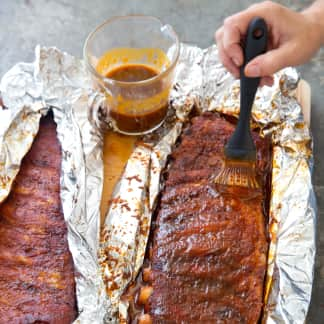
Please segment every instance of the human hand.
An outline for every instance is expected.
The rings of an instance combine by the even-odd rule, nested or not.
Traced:
[[[215,37],[218,47],[220,59],[226,68],[237,78],[239,77],[239,68],[243,63],[243,52],[240,45],[241,41],[244,37],[250,22],[254,17],[261,17],[266,21],[268,28],[268,49],[266,53],[257,57],[248,63],[244,70],[245,75],[249,77],[261,77],[261,85],[267,85],[271,86],[273,82],[272,74],[287,66],[296,66],[304,63],[310,59],[317,51],[323,42],[324,28],[321,17],[324,13],[324,1],[319,1],[313,6],[301,13],[295,12],[281,5],[266,0],[265,2],[253,5],[247,9],[225,19],[223,26],[216,31]]]

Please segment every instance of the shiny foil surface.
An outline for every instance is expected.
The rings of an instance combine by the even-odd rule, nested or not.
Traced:
[[[311,179],[312,163],[312,140],[309,129],[303,120],[302,111],[296,97],[296,92],[299,76],[295,69],[288,68],[275,74],[275,84],[271,87],[264,87],[258,90],[252,113],[254,127],[260,129],[261,135],[271,134],[273,146],[273,166],[269,222],[268,227],[270,242],[265,293],[265,304],[262,322],[267,323],[304,323],[311,298],[315,252],[316,201]],[[111,297],[112,305],[109,323],[127,323],[128,302],[120,298],[130,282],[134,281],[140,266],[138,255],[142,261],[147,241],[137,217],[128,212],[120,212],[122,208],[137,208],[146,222],[153,215],[156,198],[163,185],[160,175],[167,165],[167,158],[181,132],[183,123],[187,121],[190,112],[194,107],[198,112],[213,111],[236,117],[239,113],[239,82],[233,79],[220,63],[216,45],[204,50],[182,43],[174,86],[170,98],[172,110],[169,123],[150,136],[145,136],[128,161],[134,166],[131,177],[138,177],[143,185],[137,188],[127,181],[129,177],[129,163],[115,191],[112,208],[108,211],[103,235],[101,241],[101,263],[108,293]],[[142,149],[143,145],[150,148],[143,161],[143,156],[138,157],[137,151]],[[129,250],[123,242],[116,250],[116,242],[124,241],[127,237],[131,237]],[[129,204],[134,194],[133,189],[138,191],[135,206]],[[145,233],[149,235],[149,229],[145,227]],[[120,246],[125,246],[123,250],[119,250]]]
[[[83,63],[75,58],[54,48],[48,48],[36,47],[36,61],[30,64],[19,63],[6,73],[1,82],[0,89],[4,108],[0,108],[0,176],[1,182],[0,201],[4,200],[10,191],[11,185],[19,170],[21,161],[29,149],[38,130],[40,117],[52,109],[57,127],[57,132],[62,150],[61,193],[62,206],[68,229],[68,241],[75,268],[76,292],[79,315],[74,323],[103,323],[105,314],[109,306],[99,268],[97,256],[100,226],[100,216],[99,209],[103,180],[102,146],[103,142],[101,131],[88,121],[88,109],[98,104],[100,96],[91,89],[91,81]]]
[[[225,71],[218,58],[216,45],[203,50],[195,46],[182,44],[174,85],[170,98],[171,108],[166,123],[154,133],[146,136],[137,145],[114,192],[111,207],[107,214],[102,234],[99,239],[99,210],[103,181],[102,142],[102,128],[109,123],[102,96],[93,90],[91,80],[83,62],[54,48],[36,48],[36,59],[33,64],[19,63],[8,72],[1,81],[0,89],[5,109],[0,107],[0,201],[4,200],[19,169],[22,158],[29,149],[38,130],[40,117],[49,110],[53,110],[63,154],[61,181],[61,196],[64,215],[68,225],[68,239],[76,270],[76,281],[79,316],[75,323],[124,323],[127,319],[127,301],[121,299],[124,290],[136,277],[142,264],[157,196],[162,188],[161,174],[167,166],[167,159],[191,110],[204,111],[216,111],[226,115],[239,116],[239,84]],[[299,77],[295,69],[289,68],[276,74],[274,87],[265,87],[258,90],[253,110],[253,125],[259,129],[261,134],[271,134],[273,145],[273,166],[269,224],[270,242],[263,323],[304,323],[311,298],[315,252],[316,201],[311,180],[312,162],[312,140],[310,132],[303,120],[301,108],[296,99],[296,89]]]

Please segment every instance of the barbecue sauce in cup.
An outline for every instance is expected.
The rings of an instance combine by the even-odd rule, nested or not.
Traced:
[[[109,71],[106,76],[107,77],[114,80],[118,81],[129,82],[136,82],[146,80],[154,77],[158,75],[159,73],[158,71],[151,67],[147,65],[141,64],[132,64],[126,65],[126,64],[117,67]]]
[[[145,81],[153,78],[159,75],[159,71],[151,66],[142,64],[125,64],[109,70],[106,77],[115,81],[134,84],[132,86],[122,88],[118,94],[113,94],[113,98],[107,99],[111,101],[110,115],[114,121],[118,129],[127,133],[142,133],[149,129],[158,127],[164,121],[168,107],[168,91],[163,90],[163,85],[161,80],[155,81],[151,87],[141,84],[141,81]]]
[[[140,135],[148,133],[159,127],[163,122],[167,114],[169,95],[173,80],[175,63],[170,67],[171,63],[166,53],[162,50],[158,48],[115,48],[109,50],[96,60],[94,64],[96,67],[96,72],[101,76],[96,78],[97,84],[106,96],[106,104],[107,114],[114,130],[120,133],[128,135]]]

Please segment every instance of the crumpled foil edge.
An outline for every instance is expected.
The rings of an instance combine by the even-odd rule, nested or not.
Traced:
[[[1,129],[0,142],[0,203],[8,196],[15,178],[18,173],[23,156],[27,153],[31,146],[34,138],[38,131],[41,114],[32,110],[27,106],[23,106],[21,110],[15,114],[10,109],[2,110],[3,120],[12,121],[9,125],[2,125],[5,126]],[[22,155],[15,155],[16,150],[21,150]]]
[[[143,244],[146,246],[150,221],[150,215],[148,205],[148,198],[147,194],[149,175],[151,147],[144,145],[138,145],[130,157],[126,166],[123,176],[118,184],[113,195],[110,209],[105,221],[101,242],[102,241],[99,253],[100,263],[102,267],[102,274],[107,288],[107,292],[111,302],[111,307],[109,316],[105,320],[110,323],[115,323],[117,318],[121,295],[130,281],[134,280],[141,264],[141,260],[144,256],[141,249]]]

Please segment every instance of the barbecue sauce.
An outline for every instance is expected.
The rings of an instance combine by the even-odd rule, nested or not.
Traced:
[[[158,75],[158,71],[149,66],[141,64],[128,64],[130,65],[125,65],[119,66],[109,71],[106,76],[107,77],[114,80],[118,81],[127,82],[134,82],[143,81],[154,77]]]
[[[163,89],[162,81],[155,81],[153,86],[149,88],[146,86],[136,85],[135,87],[125,88],[116,100],[119,101],[112,104],[110,114],[120,130],[131,133],[140,133],[158,126],[164,119],[168,108],[167,95]],[[124,64],[109,71],[106,75],[107,78],[123,82],[138,82],[148,80],[158,75],[160,72],[150,66],[141,64]],[[133,98],[135,91],[138,98],[143,97],[143,100],[139,99],[135,100]]]

